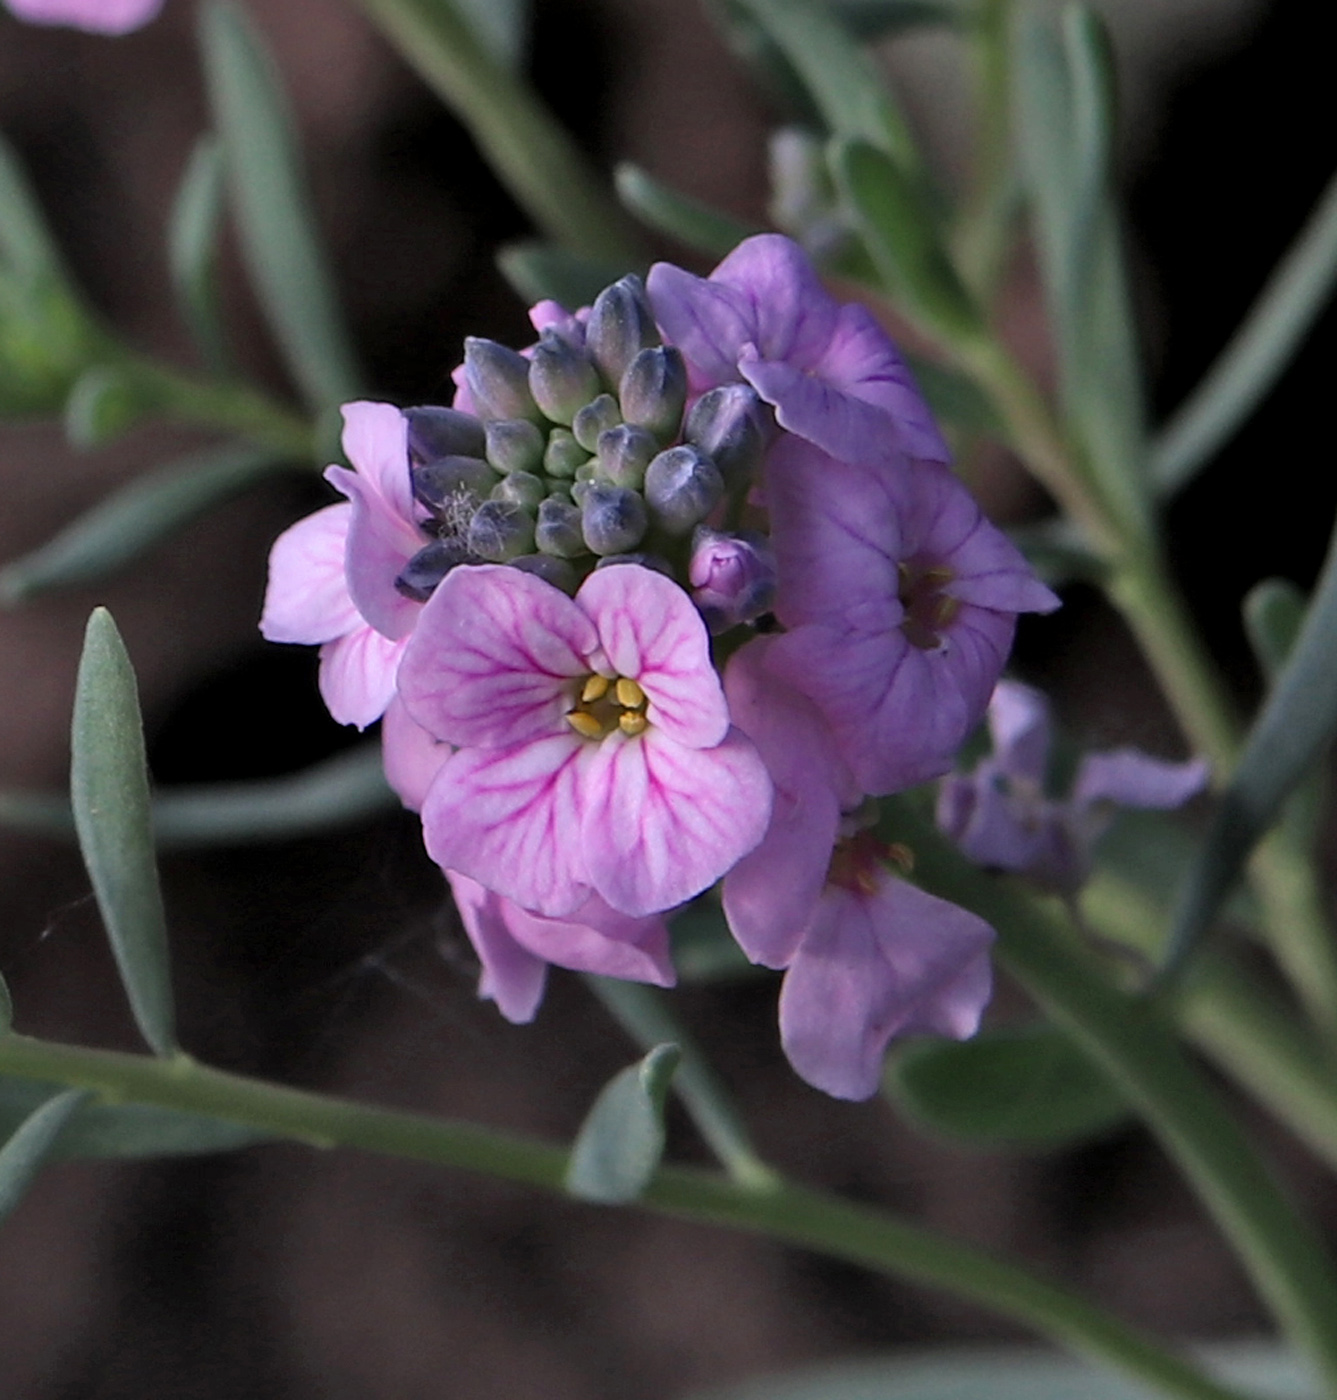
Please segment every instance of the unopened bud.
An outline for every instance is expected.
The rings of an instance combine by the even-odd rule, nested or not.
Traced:
[[[724,484],[720,472],[712,461],[691,445],[681,445],[660,453],[648,465],[645,480],[645,499],[658,525],[671,535],[684,535],[706,518],[724,496]]]
[[[676,348],[662,346],[640,350],[628,367],[620,383],[619,398],[624,422],[645,428],[664,443],[678,436],[687,392],[687,373],[682,355]]]
[[[777,573],[774,553],[765,537],[749,532],[737,535],[724,534],[702,526],[695,533],[688,577],[694,587],[693,598],[712,633],[722,632],[733,626],[753,620],[771,609],[774,601]]]
[[[544,470],[549,477],[572,479],[578,467],[589,460],[589,454],[566,429],[557,428],[550,433],[543,460]]]
[[[529,388],[534,400],[547,418],[555,422],[570,425],[577,411],[600,392],[598,373],[593,364],[579,348],[549,328],[544,331],[532,352],[528,372]]]
[[[521,507],[512,503],[490,500],[482,504],[473,515],[468,532],[468,545],[471,552],[481,558],[493,562],[504,563],[520,555],[532,552],[534,545],[534,521],[531,515]]]
[[[525,554],[509,561],[512,567],[537,576],[570,595],[575,595],[581,579],[575,568],[566,560],[546,554]]]
[[[535,537],[537,547],[543,554],[564,558],[575,558],[588,552],[582,532],[582,511],[575,505],[550,497],[539,503]]]
[[[644,482],[646,468],[659,449],[656,439],[646,429],[623,424],[601,434],[597,442],[599,471],[606,478],[615,484],[639,490]]]
[[[499,472],[521,471],[534,472],[541,466],[546,444],[544,434],[534,423],[526,419],[508,419],[488,422],[485,426],[487,460]]]
[[[446,457],[482,457],[485,449],[483,424],[476,416],[446,407],[425,405],[403,409],[407,425],[407,438],[410,461],[415,465]]]
[[[478,415],[485,420],[514,419],[524,418],[539,421],[541,415],[529,388],[529,362],[516,352],[489,339],[470,337],[465,340],[464,376]]]
[[[633,564],[654,570],[670,578],[674,578],[673,566],[667,559],[655,554],[644,552],[634,552],[623,554],[611,555],[600,558],[596,563],[596,570],[623,564]]]
[[[683,437],[714,461],[727,485],[732,488],[747,482],[760,464],[770,433],[769,413],[754,390],[746,384],[732,383],[713,388],[700,397],[687,415]]]
[[[572,424],[572,431],[578,442],[591,453],[595,451],[601,434],[621,424],[621,414],[616,400],[611,394],[601,394],[577,412]]]
[[[606,383],[612,388],[620,385],[623,374],[641,349],[656,346],[659,342],[652,313],[641,277],[629,275],[603,290],[594,302],[586,328],[586,345]]]
[[[641,542],[647,527],[646,504],[637,492],[625,488],[591,482],[585,487],[581,500],[583,538],[591,551],[599,555],[619,554],[632,550]]]
[[[444,519],[462,499],[476,504],[486,499],[499,480],[498,474],[482,459],[471,456],[449,456],[411,467],[412,490],[416,499],[435,515]]]
[[[403,595],[417,602],[425,602],[448,572],[456,566],[471,561],[470,552],[457,540],[438,539],[431,542],[414,555],[394,581],[395,588]]]
[[[528,472],[517,471],[507,475],[492,490],[490,499],[516,504],[530,510],[538,506],[547,494],[547,487],[543,479],[536,475]]]

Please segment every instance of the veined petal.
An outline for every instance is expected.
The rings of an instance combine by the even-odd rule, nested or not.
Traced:
[[[309,644],[317,644],[333,640],[364,624],[348,592],[345,574],[345,552],[352,507],[345,502],[319,510],[297,522],[276,539],[269,556],[269,575],[260,627],[263,636],[270,641]]]
[[[591,884],[613,908],[634,916],[656,913],[684,902],[715,882],[762,839],[769,820],[772,792],[770,780],[753,744],[735,729],[713,749],[692,749],[677,743],[653,728],[635,739],[613,733],[594,749],[580,773],[583,847]]]
[[[594,571],[581,587],[575,602],[593,622],[606,663],[618,674],[638,681],[648,698],[647,714],[650,724],[678,743],[695,748],[713,747],[723,739],[729,728],[729,713],[718,677],[711,663],[707,630],[690,598],[675,582],[654,570],[630,564]]]
[[[527,950],[553,964],[573,970],[672,987],[677,979],[670,957],[669,937],[666,923],[661,917],[632,918],[612,909],[597,895],[593,895],[567,919],[543,918],[509,901],[504,901],[506,922],[513,936]]]
[[[407,421],[401,411],[391,404],[359,400],[342,406],[344,424],[342,443],[346,455],[362,479],[368,482],[394,515],[411,523],[414,513],[407,441]]]
[[[740,294],[751,307],[750,320],[755,330],[744,339],[754,343],[763,359],[790,362],[802,371],[821,361],[836,329],[840,308],[823,285],[807,253],[796,242],[780,234],[762,234],[745,239],[710,273],[709,284],[729,288]]]
[[[590,881],[582,848],[579,774],[587,743],[573,735],[559,735],[505,750],[461,749],[444,762],[424,802],[422,813],[425,844],[430,855],[443,869],[464,874],[527,908],[550,917],[565,917],[577,910],[590,895]]]
[[[412,630],[422,605],[400,593],[393,583],[406,564],[427,541],[422,531],[409,519],[401,516],[390,508],[370,480],[339,466],[330,466],[324,474],[328,482],[352,501],[345,564],[348,591],[362,616],[386,636],[398,639]]]
[[[384,714],[381,733],[384,769],[387,781],[407,809],[420,812],[432,782],[452,751],[449,745],[435,739],[409,716],[401,698],[395,695]]]
[[[392,641],[364,623],[346,635],[324,645],[320,653],[319,689],[332,716],[337,722],[364,729],[383,714],[394,696],[396,675],[404,649],[403,641]]]
[[[531,1022],[543,997],[548,963],[531,952],[516,940],[509,928],[506,912],[509,902],[468,877],[448,871],[447,876],[462,923],[482,965],[478,994],[481,998],[494,1000],[502,1014],[513,1023],[521,1024]]]
[[[569,733],[562,718],[573,702],[571,681],[591,671],[599,642],[595,626],[583,610],[560,590],[533,575],[502,565],[459,566],[448,574],[423,607],[401,670],[398,687],[414,720],[438,738],[462,747],[506,748],[546,736]]]
[[[732,288],[694,276],[671,264],[658,262],[650,270],[645,283],[655,317],[666,342],[679,348],[687,364],[691,389],[696,392],[738,379],[737,362],[741,347],[757,335],[754,310],[747,298]]]

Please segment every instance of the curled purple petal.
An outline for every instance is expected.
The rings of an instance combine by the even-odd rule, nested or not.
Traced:
[[[1132,748],[1122,748],[1113,751],[1088,755],[1081,761],[1072,796],[1074,802],[1083,806],[1098,802],[1108,802],[1135,808],[1174,809],[1204,790],[1210,780],[1211,766],[1203,759],[1173,762],[1158,759]]]

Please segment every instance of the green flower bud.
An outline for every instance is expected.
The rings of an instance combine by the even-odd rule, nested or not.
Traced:
[[[510,560],[511,566],[535,575],[570,595],[574,595],[579,587],[580,577],[575,568],[565,560],[548,554],[525,554]]]
[[[543,461],[544,470],[548,476],[568,479],[574,476],[576,469],[589,459],[589,454],[566,429],[557,428],[550,433]]]
[[[692,445],[682,445],[660,453],[647,467],[645,482],[645,499],[657,525],[671,535],[684,535],[706,518],[725,494],[723,478],[714,463]]]
[[[603,290],[595,300],[586,328],[586,346],[605,381],[611,387],[618,386],[627,368],[641,349],[658,345],[659,339],[643,282],[639,276],[629,275]]]
[[[499,480],[498,474],[482,459],[470,456],[448,456],[411,467],[410,474],[414,497],[436,516],[444,520],[463,500],[471,508],[487,498]]]
[[[581,501],[582,534],[588,549],[599,555],[619,554],[633,550],[641,541],[648,526],[645,502],[637,492],[608,484],[590,483],[585,487]]]
[[[532,473],[517,471],[509,474],[492,489],[491,500],[510,502],[532,510],[543,500],[547,493],[547,486],[542,478]]]
[[[448,572],[458,565],[472,561],[471,553],[457,540],[438,539],[429,543],[411,558],[394,581],[395,588],[402,594],[418,602],[425,602]]]
[[[497,470],[504,473],[514,471],[536,472],[542,464],[545,446],[545,435],[533,422],[525,419],[489,421],[485,426],[487,460]]]
[[[620,383],[619,398],[624,421],[653,433],[662,442],[669,442],[678,435],[687,393],[687,373],[682,354],[674,347],[655,347],[641,350],[628,367]]]
[[[482,559],[503,564],[520,555],[532,552],[534,547],[534,519],[522,506],[508,502],[489,500],[481,505],[473,515],[468,532],[468,547],[472,553]]]
[[[528,381],[531,394],[548,419],[554,422],[570,425],[578,410],[598,394],[600,389],[598,374],[593,364],[577,346],[550,329],[543,332],[529,362]]]
[[[477,417],[448,407],[425,405],[403,409],[404,416],[407,421],[407,438],[410,461],[416,465],[448,457],[483,457],[485,448],[484,427]]]
[[[597,443],[599,472],[614,484],[639,490],[643,485],[647,466],[659,449],[657,440],[643,428],[627,425],[620,425],[601,434]]]
[[[539,503],[535,537],[537,547],[543,554],[566,558],[575,558],[588,552],[581,529],[582,512],[576,505],[549,498]]]
[[[577,411],[571,428],[578,442],[591,453],[595,452],[601,433],[622,423],[617,401],[609,394],[601,394]]]
[[[469,337],[465,341],[465,379],[479,417],[485,420],[528,419],[539,422],[542,416],[529,389],[529,362],[516,352],[488,339]]]
[[[728,486],[732,488],[750,480],[760,463],[769,439],[772,421],[769,411],[752,388],[745,384],[734,383],[719,386],[704,393],[688,413],[683,437],[714,462]]]

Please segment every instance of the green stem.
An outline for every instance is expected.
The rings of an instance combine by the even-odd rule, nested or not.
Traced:
[[[789,1184],[758,1190],[717,1175],[681,1168],[660,1168],[641,1202],[649,1208],[691,1220],[759,1233],[926,1286],[952,1292],[1034,1328],[1075,1351],[1182,1400],[1238,1400],[1238,1394],[1065,1289],[983,1253],[899,1221],[885,1213]],[[349,1146],[478,1172],[551,1191],[562,1191],[567,1159],[566,1149],[478,1126],[367,1106],[330,1096],[261,1082],[201,1065],[182,1053],[166,1060],[59,1044],[12,1035],[0,1038],[0,1073],[93,1090],[109,1100],[139,1102],[213,1116],[318,1147]]]
[[[529,88],[490,56],[448,0],[359,0],[364,11],[383,30],[415,70],[468,127],[488,161],[516,200],[548,235],[584,256],[634,263],[636,243],[629,220],[571,138]]]

